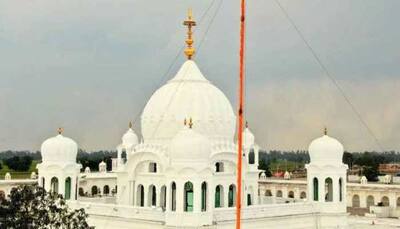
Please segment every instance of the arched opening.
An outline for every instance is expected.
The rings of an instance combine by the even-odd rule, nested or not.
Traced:
[[[369,206],[374,206],[375,205],[375,201],[373,196],[371,195],[370,194],[367,198],[366,203],[367,208],[371,207]]]
[[[123,149],[121,155],[121,159],[123,163],[126,163],[127,159],[127,154],[126,149]]]
[[[383,196],[381,200],[383,206],[389,206],[390,204],[389,198],[387,196]]]
[[[58,186],[59,188],[58,178],[54,177],[51,179],[51,192],[58,193],[58,189],[59,191]]]
[[[333,200],[333,188],[332,179],[330,178],[326,178],[325,181],[325,201],[328,202],[332,202]]]
[[[148,201],[147,206],[156,206],[156,187],[154,185],[150,185],[149,187],[148,196]]]
[[[98,190],[97,186],[93,185],[95,186],[92,186],[91,191],[92,196],[94,196],[98,194]]]
[[[254,164],[255,162],[255,154],[253,149],[251,150],[250,151],[248,155],[248,158],[249,164]]]
[[[171,211],[176,211],[176,186],[175,182],[172,182],[171,187]]]
[[[343,182],[342,178],[339,178],[339,201],[342,202],[343,200]]]
[[[304,191],[300,193],[300,199],[306,199],[306,195],[307,197],[306,192],[305,193]]]
[[[42,188],[45,189],[45,179],[46,178],[42,177]]]
[[[201,188],[201,209],[202,211],[206,211],[207,209],[207,183],[205,182],[203,182]]]
[[[276,197],[280,197],[280,199],[283,195],[281,190],[278,190],[276,193]]]
[[[143,185],[139,184],[136,191],[136,205],[142,207],[144,207],[144,189]]]
[[[184,186],[184,211],[187,212],[192,212],[193,210],[193,184],[190,182],[186,182]]]
[[[80,196],[84,196],[85,195],[84,192],[83,188],[80,187],[78,190],[79,197]]]
[[[71,198],[71,178],[69,177],[68,176],[65,180],[65,199],[68,200]]]
[[[319,199],[319,195],[318,184],[318,180],[315,176],[313,179],[313,199],[314,201],[318,201]]]
[[[105,195],[109,195],[110,191],[110,189],[108,185],[105,185],[103,188],[103,194]]]
[[[396,206],[399,207],[400,207],[400,197],[398,197],[396,202]]]
[[[293,191],[289,191],[288,196],[288,198],[294,198],[294,192]]]
[[[157,173],[157,163],[153,162],[150,162],[149,165],[149,173]]]
[[[163,210],[163,212],[166,208],[166,187],[165,185],[161,187],[161,192],[160,201],[160,205]]]
[[[215,194],[215,208],[223,207],[223,192],[224,194],[223,190],[223,186],[222,185],[218,185],[217,187],[216,185]]]
[[[352,207],[359,208],[360,206],[360,197],[357,195],[353,195],[352,200]]]
[[[233,184],[232,183],[229,187],[228,198],[228,207],[234,207],[235,205],[236,190],[236,186]]]
[[[253,200],[254,192],[253,194],[253,189],[250,185],[250,187],[248,187],[247,202],[247,205],[250,206],[253,204]]]
[[[265,196],[272,196],[272,194],[271,189],[270,191],[269,189],[265,191]]]
[[[224,172],[224,164],[222,162],[218,162],[216,163],[215,164],[215,171],[218,172]]]

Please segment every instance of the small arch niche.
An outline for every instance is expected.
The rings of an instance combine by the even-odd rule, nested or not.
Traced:
[[[215,165],[215,171],[218,172],[224,172],[224,163],[222,162],[216,162]]]

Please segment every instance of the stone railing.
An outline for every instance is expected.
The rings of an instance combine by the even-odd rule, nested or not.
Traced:
[[[103,216],[112,217],[119,217],[133,219],[151,221],[163,223],[165,220],[165,214],[160,208],[144,207],[140,207],[123,205],[107,204],[87,202],[77,201],[68,201],[68,206],[73,209],[77,209],[84,208],[86,212],[91,215]]]
[[[275,217],[291,215],[300,215],[317,213],[318,209],[314,205],[310,203],[290,203],[286,204],[277,204],[261,205],[247,206],[242,209],[242,219],[252,219],[270,217]],[[228,221],[235,220],[235,208],[219,208],[214,210],[215,214],[214,215],[214,221]]]

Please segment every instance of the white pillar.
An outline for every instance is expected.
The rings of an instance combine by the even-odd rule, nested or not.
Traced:
[[[183,188],[184,188],[182,183],[181,182],[177,182],[176,185],[176,211],[180,213],[183,212],[183,201],[184,195]]]
[[[161,188],[160,186],[156,186],[156,206],[158,207],[162,206],[160,204],[161,192]]]
[[[338,203],[340,202],[340,198],[339,194],[340,196],[339,183],[339,178],[334,176],[332,178],[332,188],[333,202]]]
[[[318,177],[318,184],[319,188],[318,186],[319,198],[319,202],[325,202],[325,178],[323,177]]]
[[[228,207],[229,199],[229,185],[224,185],[224,190],[223,190],[224,192],[223,197],[224,195],[223,205],[224,203],[223,207]]]
[[[193,209],[195,213],[201,212],[201,196],[202,198],[201,191],[201,183],[199,182],[195,182],[193,183],[194,187],[194,209]]]
[[[172,187],[171,183],[167,183],[166,186],[166,212],[171,212],[172,202]]]
[[[143,195],[144,201],[144,205],[145,207],[150,206],[148,201],[149,187],[148,185],[143,185],[144,191],[144,197]]]

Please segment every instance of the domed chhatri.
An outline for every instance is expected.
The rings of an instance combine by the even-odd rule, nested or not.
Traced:
[[[155,92],[146,105],[142,114],[141,119],[142,133],[145,141],[155,141],[170,140],[181,130],[182,120],[184,117],[191,116],[196,120],[196,131],[212,139],[216,139],[233,140],[235,132],[235,116],[231,104],[225,95],[205,78],[194,61],[187,60],[180,69],[174,78]]]
[[[134,131],[133,132],[132,126],[133,126],[131,121],[129,124],[129,128],[125,134],[123,135],[122,140],[122,144],[127,147],[138,144],[138,137]]]
[[[59,127],[58,132],[59,134],[44,141],[41,146],[41,151],[42,159],[43,163],[63,163],[61,164],[70,163],[76,163],[76,159],[78,150],[78,146],[76,142],[69,138],[62,135],[63,130]]]
[[[314,140],[313,140],[309,146],[310,164],[334,164],[332,165],[342,164],[342,159],[344,151],[344,148],[342,144],[337,140],[327,135],[327,131],[325,129],[325,134],[321,137]]]
[[[203,162],[207,162],[211,151],[211,145],[209,139],[195,130],[193,128],[193,123],[191,118],[188,123],[184,126],[172,140],[169,146],[169,155],[172,163],[177,163],[181,162],[183,163],[187,162],[194,163]]]

